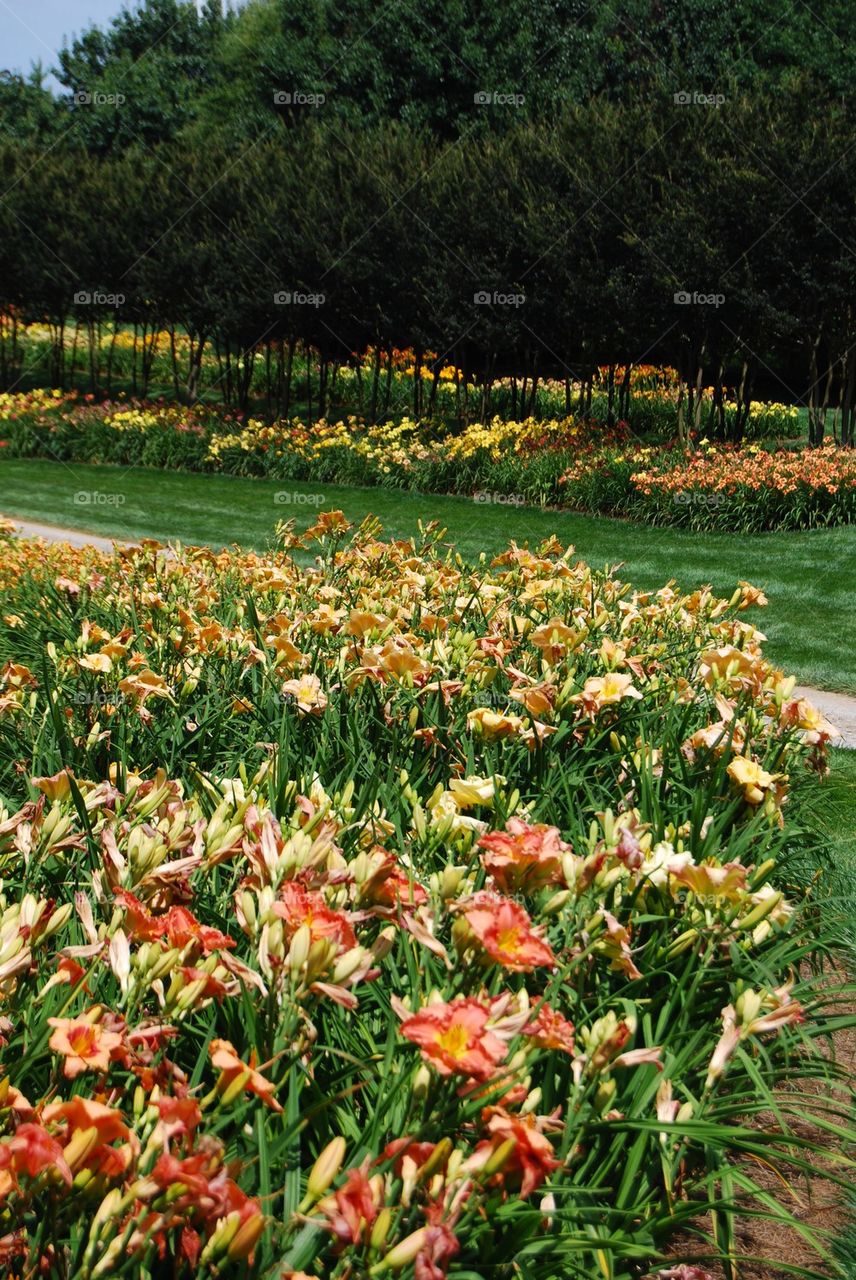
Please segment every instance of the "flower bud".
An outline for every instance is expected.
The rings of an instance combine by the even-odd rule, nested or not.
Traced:
[[[292,978],[296,979],[307,963],[312,945],[312,939],[310,927],[304,924],[296,931],[290,945],[288,955],[288,963]]]
[[[494,1150],[483,1167],[483,1173],[488,1177],[503,1170],[516,1148],[517,1142],[514,1137],[509,1137]]]
[[[253,1251],[264,1228],[264,1217],[261,1212],[257,1212],[243,1222],[234,1235],[227,1249],[227,1256],[230,1261],[243,1261],[249,1258]]]
[[[237,1098],[243,1094],[246,1085],[252,1077],[252,1073],[249,1069],[239,1073],[231,1082],[229,1085],[221,1090],[220,1082],[218,1082],[217,1091],[221,1093],[221,1101],[223,1106],[228,1106]],[[222,1082],[225,1078],[225,1073],[219,1078]]]
[[[424,1227],[412,1233],[401,1241],[383,1258],[381,1262],[371,1269],[371,1275],[384,1270],[400,1270],[412,1263],[425,1246],[428,1235],[428,1229]]]
[[[71,916],[73,909],[73,904],[69,902],[57,908],[50,917],[42,937],[46,938],[59,931],[68,921]]]
[[[752,929],[764,920],[778,908],[783,900],[783,893],[775,892],[766,897],[744,916],[734,922],[735,930],[748,930]]]
[[[248,889],[241,892],[240,902],[242,911],[247,926],[250,931],[254,931],[257,924],[256,898]]]
[[[384,1207],[378,1215],[373,1225],[370,1237],[370,1246],[372,1249],[379,1250],[385,1245],[391,1224],[392,1220],[392,1212],[388,1207]]]
[[[414,1074],[411,1090],[413,1097],[420,1100],[426,1097],[432,1081],[432,1075],[426,1064],[420,1064]]]
[[[75,1130],[71,1138],[65,1146],[63,1154],[70,1168],[75,1171],[85,1162],[99,1144],[99,1134],[96,1126],[88,1127]]]
[[[338,1174],[343,1163],[346,1151],[346,1142],[342,1136],[338,1136],[330,1141],[318,1157],[309,1175],[307,1187],[307,1193],[313,1201],[319,1199],[330,1186]]]
[[[380,961],[384,959],[394,947],[396,939],[396,929],[392,926],[387,926],[380,932],[378,936],[372,944],[370,950],[375,960]]]

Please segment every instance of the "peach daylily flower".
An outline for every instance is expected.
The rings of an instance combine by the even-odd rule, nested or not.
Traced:
[[[734,783],[742,790],[745,800],[752,806],[760,805],[763,801],[767,792],[774,783],[775,778],[756,763],[743,757],[737,757],[727,766],[727,773]]]
[[[585,632],[568,626],[562,618],[554,617],[530,633],[528,641],[540,650],[547,661],[554,664],[569,651],[576,649],[585,636]]]
[[[792,999],[787,985],[771,991],[745,990],[737,999],[722,1010],[723,1031],[711,1057],[705,1087],[709,1088],[721,1076],[741,1041],[751,1036],[770,1032],[777,1033],[783,1026],[802,1023],[806,1020],[800,1003]]]
[[[60,801],[68,799],[71,795],[70,780],[70,774],[68,770],[62,769],[57,774],[47,777],[32,777],[32,784],[42,792],[51,801]]]
[[[838,739],[842,736],[840,730],[835,726],[807,699],[800,698],[791,700],[782,707],[781,718],[782,725],[797,728],[802,731],[802,739],[809,745],[816,745],[831,739]]]
[[[490,1009],[474,998],[459,997],[449,1003],[429,1004],[406,1019],[400,1028],[403,1035],[419,1046],[424,1060],[444,1076],[459,1074],[481,1080],[487,1080],[507,1054],[506,1044],[487,1027],[491,1013]]]
[[[130,698],[136,699],[141,707],[149,697],[158,697],[171,700],[172,695],[169,687],[162,677],[147,668],[129,675],[120,681],[118,687],[122,694]]]
[[[582,692],[570,700],[580,703],[586,714],[593,718],[603,707],[615,705],[626,699],[642,699],[642,694],[633,686],[631,675],[613,672],[609,672],[605,676],[589,678],[584,684]]]
[[[504,714],[496,712],[484,707],[479,707],[467,714],[467,728],[471,731],[476,732],[486,740],[491,741],[520,735],[525,730],[525,721],[521,716],[513,714]]]
[[[687,865],[672,870],[672,877],[676,882],[686,885],[699,899],[726,899],[731,902],[739,902],[747,892],[747,870],[740,862],[734,861],[723,864],[709,863]]]
[[[509,899],[487,893],[478,895],[463,907],[463,914],[469,928],[491,960],[508,970],[520,972],[529,971],[538,966],[554,966],[556,962],[551,948],[534,929],[531,919],[524,909]]]
[[[482,864],[502,891],[531,891],[562,881],[562,855],[571,850],[571,846],[562,841],[558,828],[542,824],[529,824],[518,818],[512,817],[507,820],[505,831],[486,834],[478,840],[478,847],[486,852],[482,855]]]
[[[99,1142],[109,1144],[119,1139],[126,1141],[132,1138],[132,1134],[121,1112],[94,1100],[78,1096],[64,1102],[54,1102],[45,1107],[42,1116],[45,1123],[53,1121],[66,1121],[68,1137],[77,1130],[93,1128],[97,1131]]]
[[[221,1072],[217,1090],[223,1092],[241,1077],[247,1076],[243,1088],[257,1096],[274,1111],[280,1112],[284,1109],[274,1096],[276,1086],[255,1069],[254,1052],[251,1056],[250,1064],[245,1064],[238,1055],[233,1045],[227,1040],[216,1038],[211,1041],[209,1048],[212,1065]]]
[[[322,714],[328,703],[328,699],[322,689],[320,680],[315,674],[304,674],[298,678],[289,680],[284,683],[281,690],[283,697],[293,699],[300,713],[318,715]]]
[[[54,1029],[49,1041],[49,1047],[55,1052],[64,1056],[63,1074],[70,1080],[87,1070],[107,1071],[111,1060],[122,1046],[123,1038],[118,1032],[108,1030],[99,1024],[88,1021],[84,1018],[69,1019],[65,1018],[49,1018],[48,1022]]]

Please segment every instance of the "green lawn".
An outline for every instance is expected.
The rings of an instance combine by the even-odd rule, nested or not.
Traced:
[[[696,534],[562,512],[476,502],[463,498],[311,484],[15,459],[0,462],[0,512],[124,538],[143,536],[220,546],[235,542],[261,549],[268,543],[276,520],[295,516],[300,527],[310,523],[319,509],[341,508],[354,523],[370,513],[379,517],[388,535],[409,536],[419,519],[440,521],[462,554],[494,553],[513,539],[534,541],[554,533],[595,566],[622,563],[622,575],[641,588],[654,588],[675,577],[683,588],[708,583],[727,596],[741,578],[763,587],[770,599],[770,608],[747,615],[768,634],[768,654],[805,683],[856,694],[856,527],[796,533],[757,535]],[[318,498],[313,504],[275,501],[283,493]]]
[[[801,820],[814,834],[819,845],[825,849],[826,857],[822,863],[823,880],[826,890],[827,911],[841,940],[856,954],[856,750],[832,750],[830,757],[830,774],[825,780],[808,783],[797,791],[793,798]],[[812,854],[810,874],[814,872],[816,860]]]

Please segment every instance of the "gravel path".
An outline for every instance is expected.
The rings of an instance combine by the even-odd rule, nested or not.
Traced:
[[[845,694],[819,690],[805,686],[796,686],[793,696],[807,699],[823,713],[827,718],[841,733],[841,739],[835,741],[835,745],[856,749],[856,697]]]
[[[838,728],[842,736],[837,745],[856,749],[856,696],[819,690],[806,686],[796,686],[794,696],[808,699]],[[66,529],[47,524],[10,517],[24,537],[42,538],[50,542],[66,542],[76,547],[91,545],[108,553],[119,540],[77,530]]]
[[[21,535],[26,538],[40,538],[53,543],[67,543],[77,548],[92,546],[99,550],[110,552],[115,544],[127,545],[123,540],[111,538],[79,530],[73,530],[11,516],[7,518],[13,522]]]

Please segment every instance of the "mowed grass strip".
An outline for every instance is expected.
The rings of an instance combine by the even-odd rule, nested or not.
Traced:
[[[14,458],[0,463],[0,509],[4,514],[126,539],[146,537],[219,547],[236,543],[261,550],[270,544],[277,520],[294,518],[299,529],[311,524],[319,510],[338,508],[355,524],[370,514],[378,517],[389,536],[409,537],[420,521],[436,520],[448,530],[448,539],[468,560],[498,552],[511,541],[536,543],[554,533],[594,566],[622,564],[620,575],[641,589],[656,589],[674,577],[684,589],[710,583],[717,594],[729,596],[739,579],[763,587],[770,600],[769,609],[746,615],[768,635],[767,652],[779,665],[816,687],[856,693],[856,528],[851,526],[805,532],[753,535],[699,534],[559,511],[518,506],[500,502],[368,488],[62,463]]]

